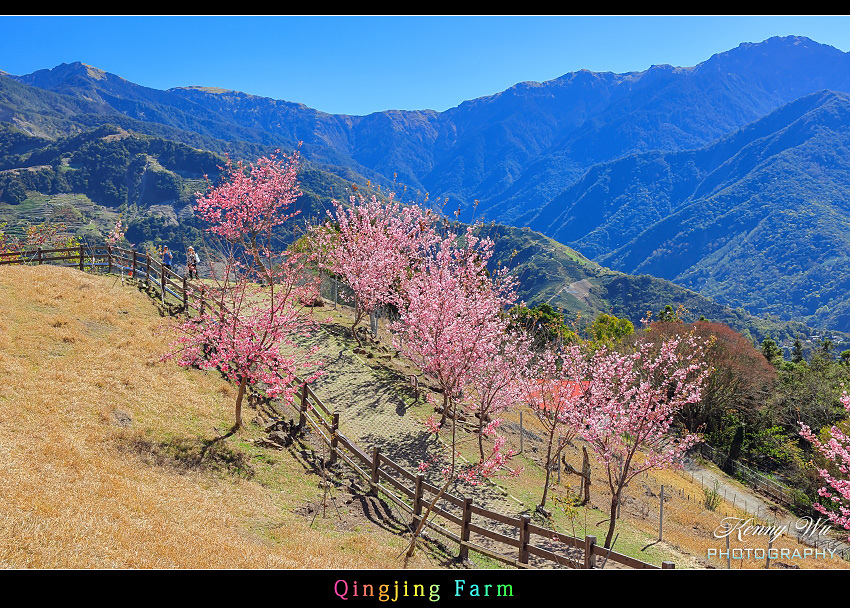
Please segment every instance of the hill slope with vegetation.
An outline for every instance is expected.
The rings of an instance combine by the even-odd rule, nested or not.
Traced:
[[[318,505],[322,495],[309,451],[280,455],[254,447],[250,433],[224,445],[210,443],[230,421],[234,388],[218,375],[159,361],[172,336],[162,331],[163,321],[149,297],[109,276],[95,276],[56,266],[4,266],[0,276],[0,375],[4,388],[0,397],[0,452],[4,461],[4,480],[0,487],[0,568],[286,568],[395,568],[403,539],[364,520],[362,528],[337,529],[321,516],[314,526],[295,510]],[[425,560],[414,567],[429,567]]]
[[[726,304],[783,321],[795,320],[819,327],[848,331],[850,323],[844,296],[848,288],[847,232],[850,169],[842,152],[850,142],[850,99],[845,93],[821,92],[796,101],[708,147],[686,152],[648,152],[594,167],[576,184],[533,215],[530,225],[607,266],[629,273],[646,273],[670,280]]]
[[[204,230],[191,212],[196,193],[215,180],[226,159],[218,154],[169,140],[128,131],[114,125],[104,125],[93,130],[56,140],[32,137],[9,125],[0,129],[0,220],[7,235],[23,235],[27,227],[44,222],[63,223],[77,239],[100,242],[120,217],[127,228],[126,240],[142,251],[168,245],[182,265],[187,246],[203,251]],[[513,270],[520,283],[520,297],[530,305],[545,303],[565,311],[579,328],[603,313],[626,317],[637,327],[648,311],[656,312],[668,305],[686,308],[690,321],[702,317],[727,324],[759,343],[768,336],[789,349],[794,339],[818,341],[818,331],[793,321],[763,320],[741,309],[727,307],[669,281],[644,274],[632,275],[607,269],[569,247],[530,229],[483,223],[478,230],[496,241],[494,264],[504,264]],[[331,199],[344,200],[356,191],[354,182],[306,161],[299,172],[302,194],[298,201],[299,226],[325,218]],[[850,346],[850,342],[840,331],[829,334],[838,352]],[[357,191],[368,196],[380,192],[361,183]]]
[[[168,246],[174,251],[182,251],[190,245],[200,246],[202,233],[190,210],[196,194],[216,180],[227,159],[220,154],[167,139],[127,130],[111,123],[71,136],[53,139],[31,136],[8,124],[0,123],[0,220],[7,223],[6,232],[21,235],[27,226],[43,221],[63,222],[79,238],[102,238],[121,216],[127,229],[127,240],[139,248]],[[344,198],[347,190],[358,176],[344,172],[338,175],[309,162],[303,165],[300,175],[302,190],[298,209],[304,221],[324,217],[330,198]]]
[[[816,348],[824,336],[830,338],[837,353],[850,347],[850,335],[838,331],[826,333],[798,322],[763,318],[750,314],[745,309],[725,306],[673,282],[645,274],[635,275],[609,269],[587,258],[577,251],[529,228],[519,228],[486,223],[479,228],[479,233],[494,240],[495,246],[491,266],[506,265],[519,280],[519,297],[530,306],[545,304],[563,311],[574,330],[582,330],[602,313],[628,319],[637,328],[649,312],[654,320],[667,305],[678,311],[683,321],[692,322],[702,318],[728,325],[758,345],[766,338],[771,338],[784,348],[788,357],[794,340],[799,338],[807,349]]]
[[[368,508],[371,498],[362,496],[362,503],[335,505],[347,513],[340,520],[329,506],[327,519],[318,512],[322,491],[311,446],[296,442],[292,449],[277,452],[254,445],[263,432],[254,423],[221,444],[210,443],[231,421],[235,387],[217,375],[159,360],[170,342],[157,308],[148,297],[114,276],[82,274],[75,269],[46,266],[5,266],[0,274],[0,301],[6,314],[0,317],[0,448],[6,471],[0,493],[4,508],[0,514],[0,566],[14,568],[190,568],[371,569],[396,568],[407,540],[392,530],[386,504],[372,513],[374,521],[349,517],[348,512]],[[636,479],[623,506],[618,549],[643,560],[673,559],[679,568],[723,567],[723,560],[707,559],[706,550],[723,543],[709,536],[722,515],[747,516],[727,503],[706,509],[699,485],[686,475],[663,471]],[[553,510],[562,534],[597,534],[605,500],[601,465],[594,460],[593,503],[582,509],[567,506],[574,495],[569,474],[553,490]],[[509,491],[532,503],[538,500],[542,433],[531,416],[525,428],[528,472],[510,482]],[[325,338],[333,352],[346,352],[331,365],[343,374],[354,343],[347,333],[350,312],[340,307]],[[373,375],[383,390],[399,390],[393,369],[404,362],[381,359],[380,343],[365,347],[379,355],[352,362]],[[459,566],[420,550],[409,565],[412,569]],[[844,562],[793,558],[771,567],[845,567]],[[659,483],[666,486],[664,542],[656,542]],[[371,397],[361,392],[342,391],[347,408],[370,405]],[[476,556],[475,561],[458,567],[500,567]],[[782,536],[774,546],[795,549],[796,541]],[[570,462],[580,461],[579,445],[567,448]],[[380,443],[381,427],[362,431]],[[763,561],[748,559],[745,568],[764,568]],[[392,417],[411,415],[389,407]],[[506,426],[517,429],[515,412]],[[427,414],[427,403],[415,406]]]

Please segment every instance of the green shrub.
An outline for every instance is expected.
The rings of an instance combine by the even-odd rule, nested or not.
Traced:
[[[703,490],[705,495],[704,506],[711,511],[715,511],[719,505],[722,499],[719,492],[720,485],[719,481],[715,481],[713,489],[705,488]]]

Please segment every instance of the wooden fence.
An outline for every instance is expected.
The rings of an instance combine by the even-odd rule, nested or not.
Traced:
[[[509,516],[474,505],[473,499],[444,493],[435,504],[431,512],[434,517],[424,523],[429,529],[459,544],[459,558],[466,558],[471,550],[518,568],[528,568],[530,555],[571,568],[597,568],[599,557],[635,569],[660,569],[654,565],[598,546],[593,535],[582,539],[560,534],[532,523],[529,515]],[[307,384],[299,382],[299,394],[296,405],[300,426],[309,425],[330,448],[329,464],[343,462],[368,481],[372,490],[383,494],[410,515],[413,526],[418,525],[427,507],[441,490],[425,481],[423,473],[411,473],[382,454],[376,446],[368,453],[345,436],[339,429],[339,413],[328,408]],[[110,272],[119,272],[149,286],[158,288],[160,297],[169,294],[182,304],[187,315],[191,309],[202,313],[206,305],[203,287],[190,283],[149,255],[116,247],[102,246],[79,246],[79,247],[0,254],[0,264],[63,262],[81,270],[103,268]],[[473,534],[508,547],[509,554],[494,550],[471,540]],[[662,562],[661,569],[675,569],[673,562]],[[443,521],[435,524],[436,517]],[[570,549],[576,557],[568,555]]]
[[[11,264],[36,264],[64,262],[63,266],[75,267],[82,271],[100,269],[110,273],[118,273],[144,283],[149,287],[159,290],[159,297],[165,302],[167,294],[172,296],[188,315],[191,308],[201,314],[209,302],[204,296],[205,289],[203,285],[198,285],[188,282],[187,278],[178,274],[154,257],[145,253],[106,245],[98,246],[79,245],[74,247],[0,253],[0,265]]]
[[[471,498],[460,497],[445,493],[432,509],[432,514],[455,526],[453,530],[426,520],[427,527],[460,545],[459,558],[466,558],[470,549],[494,559],[521,568],[528,567],[530,554],[572,568],[595,568],[599,556],[635,569],[659,569],[655,565],[599,547],[594,536],[587,536],[583,539],[563,535],[531,523],[529,515],[509,516],[476,506]],[[410,515],[413,528],[418,525],[425,509],[441,490],[424,480],[424,475],[411,473],[385,456],[375,446],[369,454],[347,438],[339,429],[339,413],[330,410],[307,384],[303,384],[298,398],[299,424],[309,424],[330,448],[329,463],[343,461],[368,481],[373,491],[380,491]],[[516,557],[494,551],[470,540],[473,533],[516,549]],[[577,559],[535,544],[537,536],[550,543],[578,549],[583,557]],[[498,526],[473,524],[473,516]],[[663,562],[661,569],[674,569],[673,562]],[[495,531],[493,527],[498,527],[505,531]]]

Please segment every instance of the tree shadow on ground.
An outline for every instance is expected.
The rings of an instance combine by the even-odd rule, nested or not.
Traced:
[[[379,448],[383,456],[414,475],[418,473],[417,467],[421,463],[427,463],[427,467],[423,472],[425,481],[435,487],[442,487],[446,481],[441,471],[450,467],[449,452],[447,447],[433,438],[431,434],[424,432],[396,435],[392,440],[376,435],[369,435],[364,438],[370,445]],[[506,494],[504,490],[490,483],[480,483],[474,484],[455,479],[446,491],[454,496],[472,498],[477,505],[481,506],[505,504]],[[456,465],[460,468],[469,464],[459,459]],[[446,505],[445,509],[449,511],[457,510],[455,505]]]
[[[437,449],[441,450],[442,446],[436,443],[430,434],[423,430],[417,433],[410,432],[396,435],[392,439],[373,433],[365,436],[364,440],[367,445],[378,447],[382,455],[408,470],[415,470],[419,463],[425,460]]]
[[[250,456],[225,443],[222,436],[211,440],[200,437],[179,437],[161,441],[153,441],[139,434],[119,437],[117,443],[119,451],[133,453],[141,457],[142,461],[155,466],[169,468],[181,473],[192,471],[202,471],[241,477],[251,479],[255,472],[250,463]]]

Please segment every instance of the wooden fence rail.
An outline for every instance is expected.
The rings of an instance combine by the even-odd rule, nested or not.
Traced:
[[[660,569],[655,565],[597,546],[595,537],[587,536],[583,539],[563,535],[531,523],[529,515],[511,516],[491,511],[474,504],[474,499],[444,493],[432,509],[430,519],[424,523],[429,529],[459,544],[459,558],[466,558],[471,550],[518,568],[528,568],[530,555],[572,568],[596,568],[598,556],[636,569]],[[379,491],[411,516],[413,524],[418,524],[426,507],[439,492],[438,488],[425,481],[423,475],[412,473],[383,455],[377,446],[368,453],[344,436],[339,427],[339,414],[326,406],[307,384],[297,380],[300,390],[296,405],[300,426],[309,425],[330,449],[329,463],[342,461],[367,480],[374,491]],[[40,263],[61,261],[80,270],[102,268],[125,275],[156,289],[163,301],[168,293],[181,303],[187,315],[191,309],[201,313],[214,302],[206,298],[203,286],[191,283],[149,255],[117,247],[82,245],[78,247],[6,253],[0,253],[0,264]],[[472,533],[508,547],[516,552],[515,556],[496,551],[471,540]],[[581,561],[539,545],[538,537],[551,546],[559,543],[563,549],[578,549],[582,555]],[[453,530],[434,522],[437,517],[454,526]],[[663,562],[661,569],[675,568],[671,562]]]
[[[597,546],[592,536],[581,539],[563,535],[531,523],[528,515],[513,517],[488,510],[474,505],[473,499],[444,493],[430,513],[455,526],[456,532],[436,524],[431,519],[425,523],[428,528],[460,544],[459,557],[466,558],[470,549],[516,567],[527,568],[530,554],[569,567],[596,567],[596,557],[602,557],[635,569],[659,569],[658,566]],[[329,462],[342,460],[368,481],[373,490],[379,490],[410,515],[414,525],[418,524],[426,505],[439,493],[439,489],[425,481],[423,474],[414,474],[389,459],[376,446],[369,454],[343,435],[338,429],[338,414],[327,407],[308,385],[302,384],[297,406],[301,425],[309,424],[330,448]],[[590,548],[591,554],[579,562],[553,550],[536,545],[536,537],[540,537],[551,545],[558,543],[584,551]],[[516,549],[516,557],[494,551],[470,540],[472,533]],[[508,530],[499,533],[490,526],[473,523],[472,515]],[[661,569],[675,568],[672,562],[663,562]]]

